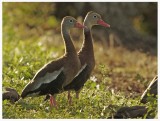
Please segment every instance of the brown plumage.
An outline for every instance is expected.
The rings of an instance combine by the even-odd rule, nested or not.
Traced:
[[[20,96],[16,90],[12,88],[8,87],[5,87],[5,91],[4,89],[2,96],[3,100],[10,100],[11,103],[13,103],[19,100]]]
[[[78,56],[80,60],[81,64],[81,68],[78,73],[72,81],[72,82],[63,88],[65,89],[63,90],[68,91],[68,98],[70,105],[71,103],[70,89],[76,91],[76,97],[79,98],[79,95],[80,91],[83,87],[85,83],[89,78],[93,69],[94,69],[95,63],[94,53],[93,48],[93,44],[92,40],[91,31],[92,26],[96,25],[100,25],[106,27],[110,27],[110,25],[106,23],[102,20],[100,15],[97,13],[90,11],[92,12],[88,12],[85,18],[83,23],[85,27],[83,31],[84,37],[83,43],[81,48],[79,52],[78,51]],[[49,97],[48,95],[45,99],[45,100],[49,99]]]
[[[153,80],[152,80],[147,88],[142,95],[141,98],[140,102],[143,103],[147,103],[147,99],[149,96],[150,95],[151,95],[156,98],[156,97],[158,93],[158,76],[155,76]],[[148,94],[149,94],[149,95],[148,96]]]
[[[91,31],[92,26],[96,25],[100,25],[106,27],[110,27],[110,25],[106,23],[102,20],[100,15],[97,13],[90,11],[92,12],[88,12],[85,18],[83,23],[85,27],[83,31],[84,37],[83,43],[81,48],[79,52],[78,51],[78,56],[81,62],[81,68],[78,75],[76,76],[70,84],[64,87],[65,90],[74,90],[76,91],[76,97],[79,98],[79,93],[82,88],[87,80],[88,80],[95,65],[95,60],[94,56],[93,45]],[[70,91],[68,93],[69,101],[70,99]]]
[[[125,106],[127,107],[121,107],[116,113],[113,117],[109,117],[110,120],[110,118],[119,119],[123,119],[132,118],[130,119],[135,118],[141,118],[139,117],[143,118],[145,115],[145,113],[146,115],[148,110],[146,106],[135,106],[129,107]]]
[[[64,17],[61,24],[61,31],[62,37],[64,41],[65,47],[65,54],[61,57],[56,60],[52,61],[45,65],[38,71],[34,77],[25,87],[22,92],[21,97],[24,98],[27,96],[37,96],[49,94],[50,96],[61,92],[62,90],[63,92],[63,87],[69,84],[73,79],[79,70],[80,68],[80,61],[78,57],[75,49],[70,37],[70,29],[73,28],[83,28],[84,26],[78,23],[77,20],[72,17],[68,16],[66,17]]]

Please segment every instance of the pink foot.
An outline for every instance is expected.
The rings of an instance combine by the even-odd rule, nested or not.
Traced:
[[[50,103],[51,109],[53,107],[57,108],[57,104],[55,99],[51,94],[50,96]]]
[[[68,97],[69,107],[72,103],[72,98],[70,94],[70,91],[68,91]]]
[[[76,92],[76,98],[79,99],[79,92]]]

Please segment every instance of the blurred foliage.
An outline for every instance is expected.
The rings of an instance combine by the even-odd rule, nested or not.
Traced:
[[[7,15],[3,17],[3,29],[7,29],[4,25],[9,24],[13,31],[17,32],[22,39],[32,36],[39,36],[44,34],[46,30],[52,30],[56,31],[60,28],[59,25],[60,22],[63,17],[68,15],[76,17],[84,17],[88,11],[93,11],[97,12],[102,15],[102,18],[111,25],[111,27],[108,32],[101,27],[93,28],[93,35],[96,40],[100,40],[105,42],[106,46],[123,46],[131,50],[137,49],[141,51],[148,52],[155,55],[157,54],[157,2],[119,2],[121,3],[115,2],[65,2],[60,2],[50,3],[48,2],[44,3],[38,2],[40,3],[11,3],[3,2],[3,14]]]
[[[9,27],[12,28],[13,31],[18,34],[19,33],[20,38],[27,38],[31,36],[39,36],[39,35],[44,33],[44,30],[48,29],[52,29],[57,25],[58,21],[55,16],[51,16],[51,14],[54,10],[54,4],[48,3],[5,3],[4,1],[3,6],[3,15],[6,15],[4,16],[3,17],[3,30],[7,32],[7,30],[5,30]],[[7,34],[9,33],[5,33],[5,35]]]

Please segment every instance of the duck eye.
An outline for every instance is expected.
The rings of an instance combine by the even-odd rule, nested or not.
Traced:
[[[70,23],[74,23],[73,22],[72,18],[71,20],[69,20]]]
[[[95,16],[94,14],[93,18],[97,18],[96,14]]]

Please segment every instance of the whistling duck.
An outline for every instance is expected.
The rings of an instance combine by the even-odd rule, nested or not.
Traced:
[[[69,84],[73,79],[78,72],[80,68],[80,61],[78,57],[70,36],[70,29],[73,28],[84,28],[84,26],[79,23],[78,23],[76,19],[70,16],[66,16],[68,17],[64,17],[61,23],[61,31],[62,37],[64,41],[65,47],[65,54],[61,57],[56,60],[50,62],[42,67],[36,74],[33,78],[25,87],[22,92],[21,97],[24,98],[28,96],[31,97],[33,96],[50,95],[50,102],[51,106],[56,106],[56,101],[54,97],[53,96],[63,91],[63,87]]]
[[[97,25],[101,25],[105,27],[110,27],[110,25],[104,22],[99,14],[92,11],[91,11],[89,12],[88,12],[84,20],[83,24],[85,27],[83,31],[84,36],[84,40],[81,48],[79,52],[78,53],[79,58],[81,62],[81,68],[80,70],[73,80],[70,84],[64,87],[64,90],[68,91],[69,89],[68,94],[69,101],[71,101],[70,90],[75,90],[76,92],[76,97],[79,98],[79,93],[82,88],[87,80],[88,80],[95,65],[95,61],[93,47],[91,32],[91,30],[92,26]]]
[[[8,87],[5,87],[3,92],[2,95],[2,99],[4,100],[8,100],[12,103],[13,103],[19,100],[20,96],[16,90],[12,88]]]

